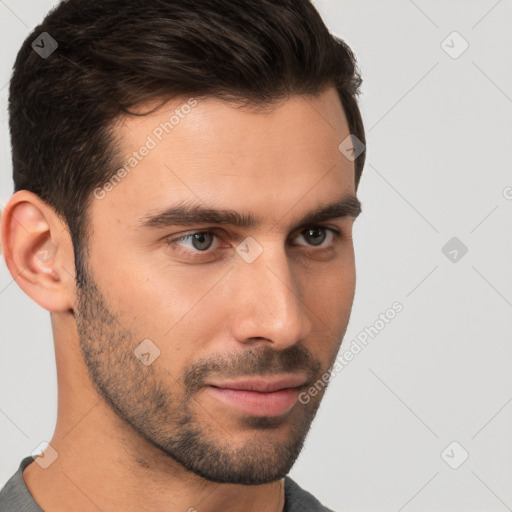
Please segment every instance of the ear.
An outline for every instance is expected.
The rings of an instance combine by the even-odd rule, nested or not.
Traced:
[[[26,190],[21,190],[12,195],[2,214],[0,227],[2,251],[10,274],[24,292],[45,309],[51,312],[65,312],[73,309],[76,293],[73,245],[67,227],[53,209],[36,195]]]

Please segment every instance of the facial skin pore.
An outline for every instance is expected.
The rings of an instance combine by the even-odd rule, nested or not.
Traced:
[[[8,268],[25,293],[51,313],[58,373],[58,418],[51,444],[59,456],[47,470],[30,463],[23,475],[31,494],[45,511],[131,511],[281,511],[284,504],[283,478],[296,460],[325,391],[321,391],[306,404],[296,401],[281,414],[250,413],[222,397],[212,385],[248,378],[300,377],[303,391],[331,368],[347,327],[355,291],[355,267],[352,234],[354,216],[350,214],[299,227],[307,213],[355,195],[354,166],[337,148],[350,133],[336,89],[330,88],[317,96],[292,96],[264,111],[256,112],[214,99],[198,99],[197,105],[141,159],[138,165],[100,199],[93,198],[90,209],[90,234],[82,287],[76,286],[72,243],[64,223],[47,204],[26,190],[13,194],[2,217],[2,243]],[[176,205],[231,210],[260,221],[253,228],[207,222],[183,225],[143,224],[149,217]],[[150,115],[123,117],[115,126],[124,162],[185,99],[174,99]],[[250,237],[263,251],[253,262],[246,261],[236,249]],[[144,339],[159,355],[147,366],[133,353]],[[52,245],[51,258],[43,262],[34,255],[44,243]]]

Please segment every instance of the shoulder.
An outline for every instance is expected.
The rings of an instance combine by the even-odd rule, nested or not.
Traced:
[[[311,494],[302,488],[293,480],[289,476],[285,476],[285,506],[283,512],[334,512],[333,510],[324,506]]]
[[[0,512],[44,512],[37,504],[30,493],[23,479],[23,469],[34,460],[32,456],[28,456],[23,459],[20,464],[18,469],[11,477],[0,491]]]

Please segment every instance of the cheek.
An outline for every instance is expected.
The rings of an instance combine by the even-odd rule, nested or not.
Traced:
[[[333,261],[311,266],[305,270],[298,268],[297,273],[303,300],[307,302],[309,307],[315,310],[321,318],[325,316],[330,319],[334,316],[343,316],[351,307],[353,301],[355,289],[355,263],[352,251],[348,249]]]
[[[203,355],[222,328],[222,323],[226,316],[224,308],[230,304],[228,293],[226,297],[220,280],[226,271],[199,270],[199,266],[181,266],[168,264],[147,265],[139,270],[132,280],[123,287],[123,314],[133,333],[142,338],[147,337],[153,340],[161,350],[160,364],[171,372],[174,377],[179,378],[182,373],[182,369]],[[127,266],[137,264],[126,262]]]
[[[305,307],[305,314],[308,314],[314,326],[314,330],[317,334],[312,342],[317,344],[319,337],[329,341],[320,344],[313,348],[318,357],[325,361],[332,359],[337,351],[349,322],[355,289],[355,267],[353,258],[348,258],[331,265],[327,265],[322,269],[317,266],[315,272],[305,273],[300,278],[302,294],[301,299],[307,307]]]
[[[200,347],[204,347],[208,337],[216,329],[215,322],[218,317],[215,282],[221,277],[214,273],[199,273],[192,267],[173,265],[166,259],[133,251],[129,255],[116,253],[112,245],[112,250],[100,255],[98,252],[93,262],[96,281],[106,299],[110,310],[117,318],[121,327],[130,332],[131,342],[134,346],[146,338],[150,339],[160,350],[159,362],[177,378],[181,375],[180,368],[196,357]]]

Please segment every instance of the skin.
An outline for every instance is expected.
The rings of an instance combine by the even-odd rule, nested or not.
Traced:
[[[334,87],[316,96],[292,96],[264,112],[247,111],[215,99],[200,99],[196,107],[118,184],[101,199],[92,200],[90,209],[91,227],[84,288],[76,289],[72,241],[64,223],[49,206],[27,190],[13,194],[2,216],[2,246],[8,269],[20,287],[51,314],[58,374],[58,418],[51,444],[59,456],[46,470],[32,462],[22,474],[31,493],[44,511],[135,511],[282,511],[284,503],[284,477],[293,465],[322,398],[323,390],[307,404],[296,403],[289,412],[275,418],[249,415],[221,402],[203,386],[211,378],[303,372],[311,384],[333,365],[348,323],[355,290],[355,266],[352,236],[353,216],[331,219],[317,225],[339,230],[342,236],[333,239],[328,229],[319,231],[325,238],[320,247],[311,244],[313,238],[295,229],[300,218],[321,205],[355,194],[354,164],[340,153],[338,146],[349,134],[347,121]],[[208,224],[142,229],[138,222],[146,215],[184,200],[254,215],[262,221],[257,229]],[[145,142],[149,133],[185,100],[173,100],[149,116],[121,118],[114,127],[125,159]],[[189,239],[168,245],[164,240],[203,230],[218,234],[204,254]],[[160,349],[160,356],[147,366],[134,356],[134,349],[147,337]],[[263,249],[262,255],[249,264],[234,251],[250,235]],[[37,253],[45,243],[51,257],[42,262]]]

